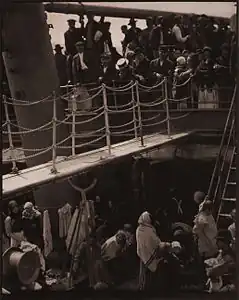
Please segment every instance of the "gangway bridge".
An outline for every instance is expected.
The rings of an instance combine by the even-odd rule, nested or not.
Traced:
[[[194,104],[189,91],[188,97],[181,99],[174,99],[173,95],[168,95],[167,78],[165,78],[154,86],[149,87],[137,82],[130,81],[123,86],[101,84],[97,86],[63,86],[61,93],[53,92],[53,94],[39,101],[31,102],[4,97],[3,101],[5,109],[6,121],[3,125],[2,131],[8,138],[10,147],[2,152],[5,161],[12,164],[12,172],[3,176],[3,197],[10,197],[27,190],[31,190],[41,185],[65,179],[111,162],[130,156],[142,155],[158,148],[164,147],[170,143],[177,143],[187,138],[198,130],[204,130],[209,128],[213,130],[223,130],[229,108],[220,108],[217,97],[213,101],[205,98],[205,103]],[[9,118],[8,109],[10,105],[26,106],[43,105],[46,102],[52,102],[53,108],[53,115],[49,122],[33,129],[25,128],[13,123]],[[14,146],[14,137],[28,134],[33,136],[35,132],[52,130],[52,144],[42,149],[27,149]],[[20,171],[17,167],[17,163],[23,161],[30,162],[32,157],[48,155],[48,162],[24,169]],[[57,101],[62,101],[68,104],[64,121],[58,119],[56,107]],[[57,132],[61,129],[61,125],[68,125],[70,133],[66,138],[61,141],[57,140]],[[21,150],[24,154],[24,158],[17,156],[17,152]],[[190,86],[191,82],[189,78],[184,84]]]

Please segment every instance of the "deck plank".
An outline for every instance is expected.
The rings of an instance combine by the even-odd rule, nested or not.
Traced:
[[[3,187],[3,196],[6,196],[10,194],[19,192],[25,189],[33,188],[40,185],[49,183],[61,179],[69,177],[75,174],[106,163],[119,158],[126,156],[144,152],[185,137],[191,134],[193,132],[184,132],[182,133],[174,134],[169,137],[167,135],[155,134],[144,136],[145,147],[140,146],[140,141],[133,139],[113,145],[112,146],[112,152],[110,156],[109,155],[106,147],[80,154],[73,157],[59,157],[56,164],[57,174],[51,174],[52,163],[50,162],[37,166],[25,169],[18,174],[7,174],[2,177]]]

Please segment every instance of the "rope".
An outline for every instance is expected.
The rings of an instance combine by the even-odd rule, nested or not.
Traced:
[[[127,112],[132,110],[136,107],[138,106],[136,105],[133,106],[127,109],[123,110],[113,110],[107,109],[109,113],[122,113]]]
[[[191,77],[189,77],[184,83],[180,84],[174,84],[174,87],[180,87],[184,86],[189,82],[191,81]]]
[[[116,128],[120,128],[125,127],[132,124],[133,122],[134,124],[134,120],[131,121],[127,123],[125,123],[121,125],[112,125],[109,127],[113,129]]]
[[[15,103],[18,102],[22,103],[23,106],[28,105],[34,105],[45,101],[49,101],[49,99],[49,98],[53,96],[52,94],[44,98],[37,101],[31,102],[24,100],[17,99],[9,97],[7,97],[7,99],[13,101],[11,102],[16,102],[14,103],[13,103],[5,101],[4,102],[11,105],[19,105],[17,104]],[[51,99],[50,99],[51,102],[53,100]],[[20,105],[22,104],[18,104]]]
[[[122,131],[120,131],[112,133],[112,135],[120,135],[125,133],[130,132],[134,130],[135,130],[135,128],[130,128],[130,129]],[[139,126],[137,126],[136,129],[139,128]]]
[[[49,147],[39,148],[31,148],[33,149],[23,148],[15,147],[14,149],[21,151],[21,150],[25,152],[25,151],[28,152],[36,152],[43,151],[47,149],[49,149]]]
[[[141,121],[148,121],[153,120],[162,115],[160,114],[162,113],[158,113],[157,115],[149,118],[145,118]]]
[[[101,88],[97,93],[93,95],[86,99],[82,100],[78,100],[74,99],[75,102],[81,104],[94,99],[95,98],[102,92],[103,88]],[[64,97],[62,95],[61,99],[62,97],[65,101],[69,102],[72,102],[72,100]],[[74,93],[73,97],[78,98],[76,97],[80,96],[80,91],[78,96],[74,95],[76,94]]]
[[[71,138],[72,138],[72,135],[69,135],[68,137],[61,141],[55,144],[57,145],[54,146],[59,147],[57,146],[62,144]]]
[[[152,107],[160,105],[167,101],[167,99],[163,99],[163,100],[157,103],[150,103],[152,104],[148,103],[144,103],[140,102],[140,106],[147,107]]]
[[[87,120],[75,122],[75,125],[85,124],[90,122],[100,117],[104,114],[104,111],[101,112],[101,113]],[[72,122],[69,122],[61,121],[58,120],[56,121],[64,124],[70,124],[71,126]]]
[[[93,135],[91,134],[94,133],[94,134],[103,131],[101,130],[105,130],[105,126],[101,128],[94,131],[92,131],[85,133],[78,134],[74,135],[78,138],[81,137],[85,137]]]
[[[106,85],[106,89],[111,91],[114,92],[124,92],[129,90],[133,88],[131,87],[133,87],[137,84],[135,83],[133,84],[127,88],[121,89],[112,88],[107,86]]]
[[[6,126],[8,124],[7,120],[3,125],[2,123],[2,128]]]
[[[154,123],[150,124],[143,124],[143,126],[148,127],[156,125],[159,125],[164,123],[168,120],[166,117],[165,119],[159,122]]]
[[[118,87],[117,89],[122,90],[120,89],[124,89],[132,85],[134,83],[131,79],[131,81],[126,84],[126,85]],[[113,88],[112,87],[105,85],[105,87],[111,89],[109,88]],[[113,84],[115,84],[115,82],[114,80],[113,83]],[[114,86],[115,89],[115,85]]]
[[[175,120],[183,118],[191,114],[191,112],[189,113],[187,113],[183,115],[175,117],[170,117],[170,120]]]
[[[191,98],[192,97],[184,97],[186,98],[176,99],[168,99],[168,101],[176,102],[180,102],[185,101]]]
[[[33,158],[46,153],[52,149],[52,145],[51,147],[49,147],[43,151],[37,153],[29,156],[26,156],[23,158],[16,159],[18,158],[10,159],[5,160],[10,162],[17,161],[25,161],[25,160]]]
[[[117,110],[120,108],[124,108],[129,106],[133,104],[134,101],[133,100],[128,103],[123,105],[117,105],[117,109],[114,109]],[[108,106],[108,108],[113,110],[112,108],[115,108],[115,106]]]
[[[51,123],[52,125],[52,121],[51,121],[47,123],[46,124],[34,129],[30,129],[29,131],[20,131],[16,132],[10,131],[10,133],[15,135],[19,134],[20,135],[22,134],[33,133],[37,131],[39,131],[44,128],[50,125]],[[2,131],[4,135],[5,134],[9,134],[9,132],[7,131]]]
[[[75,148],[79,148],[90,145],[98,141],[99,141],[105,137],[106,136],[104,133],[104,135],[98,138],[86,143],[84,143],[80,145],[76,145]],[[57,148],[64,149],[70,149],[73,147],[69,146],[60,146],[58,147],[57,145]]]
[[[165,79],[163,79],[163,80],[154,86],[151,87],[143,85],[139,83],[138,84],[138,85],[140,88],[150,90],[158,87],[162,85],[165,81]]]

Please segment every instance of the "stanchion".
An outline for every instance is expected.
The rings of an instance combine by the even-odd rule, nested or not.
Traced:
[[[56,103],[56,95],[54,90],[53,95],[53,116],[52,121],[53,125],[52,136],[52,142],[53,140],[52,147],[52,166],[51,173],[55,174],[56,172],[57,174],[56,165],[56,132],[57,120]]]
[[[103,84],[103,97],[104,113],[105,122],[106,138],[106,143],[108,150],[108,154],[111,155],[111,145],[110,134],[109,117],[108,113],[107,96],[105,84]]]
[[[12,172],[14,173],[18,173],[18,171],[19,171],[17,167],[15,154],[13,141],[11,131],[11,127],[9,115],[8,108],[7,100],[5,95],[4,94],[3,99],[5,112],[6,118],[7,127],[8,135],[9,145],[12,161]]]
[[[75,156],[75,144],[76,128],[76,113],[77,107],[76,98],[74,94],[72,102],[72,156]]]
[[[139,138],[138,137],[137,126],[136,109],[135,111],[136,104],[134,94],[134,84],[132,87],[131,93],[132,91],[132,95],[133,109],[133,117],[134,129],[135,139]]]
[[[164,82],[165,90],[165,99],[166,109],[167,125],[167,133],[170,138],[171,135],[170,120],[169,106],[168,97],[168,86],[167,77],[163,78],[165,79],[165,84]]]
[[[138,112],[138,119],[139,125],[140,137],[141,145],[142,147],[146,146],[144,144],[143,133],[142,118],[141,114],[140,101],[139,92],[138,81],[136,81],[136,100]]]

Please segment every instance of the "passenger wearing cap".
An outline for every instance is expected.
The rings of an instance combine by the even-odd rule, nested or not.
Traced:
[[[163,77],[168,77],[172,79],[173,72],[174,70],[174,66],[173,62],[168,59],[168,53],[167,55],[168,49],[168,47],[166,46],[159,46],[158,51],[158,56],[160,56],[152,61],[151,60],[150,67],[152,72],[156,73],[158,78],[161,79],[165,78]]]
[[[213,88],[215,83],[215,79],[214,62],[212,58],[212,50],[210,47],[206,46],[203,49],[203,58],[199,65],[197,69],[198,78],[199,82],[199,86],[202,88],[212,89]]]
[[[116,64],[117,76],[118,80],[123,83],[125,84],[130,81],[136,78],[134,76],[133,74],[133,70],[131,66],[129,64],[129,60],[125,58],[122,58],[118,60]]]
[[[101,56],[101,64],[99,81],[102,82],[107,83],[111,83],[113,79],[114,81],[116,78],[116,71],[115,64],[113,63],[111,55],[107,53],[103,53]]]
[[[62,52],[63,47],[61,46],[62,45],[56,44],[54,49],[55,51],[55,56],[54,54],[56,66],[59,80],[60,80],[60,85],[62,86],[66,85],[68,81],[67,74],[67,59],[65,55]]]
[[[181,56],[177,58],[176,63],[177,64],[174,73],[174,87],[175,93],[174,98],[178,100],[189,97],[190,93],[190,84],[187,84],[183,85],[185,81],[184,77],[181,76],[182,73],[186,71],[186,60],[184,56]],[[183,101],[181,101],[178,103],[178,107],[181,108],[187,108],[187,100]]]
[[[73,57],[72,68],[73,73],[74,83],[82,83],[80,84],[91,82],[90,73],[90,60],[85,50],[85,42],[86,41],[82,40],[76,43],[77,54]]]
[[[144,54],[142,50],[143,49],[137,48],[135,50],[134,58],[134,62],[133,66],[134,70],[134,73],[138,80],[142,82],[145,82],[150,80],[150,63],[149,61]]]
[[[148,17],[146,20],[146,28],[141,31],[139,38],[140,46],[143,48],[144,52],[149,60],[152,60],[153,58],[153,53],[151,44],[151,40],[150,36],[153,29],[153,19],[152,17]]]
[[[127,32],[125,37],[125,41],[127,45],[132,41],[135,40],[138,46],[139,44],[139,37],[141,33],[141,29],[136,26],[136,22],[138,22],[133,18],[131,18],[128,25],[130,26],[130,27]]]
[[[68,55],[74,56],[77,52],[76,48],[75,47],[76,42],[81,41],[84,36],[83,29],[81,28],[76,28],[75,25],[76,21],[74,19],[70,19],[67,21],[69,26],[68,30],[64,33],[65,45],[66,51]]]

